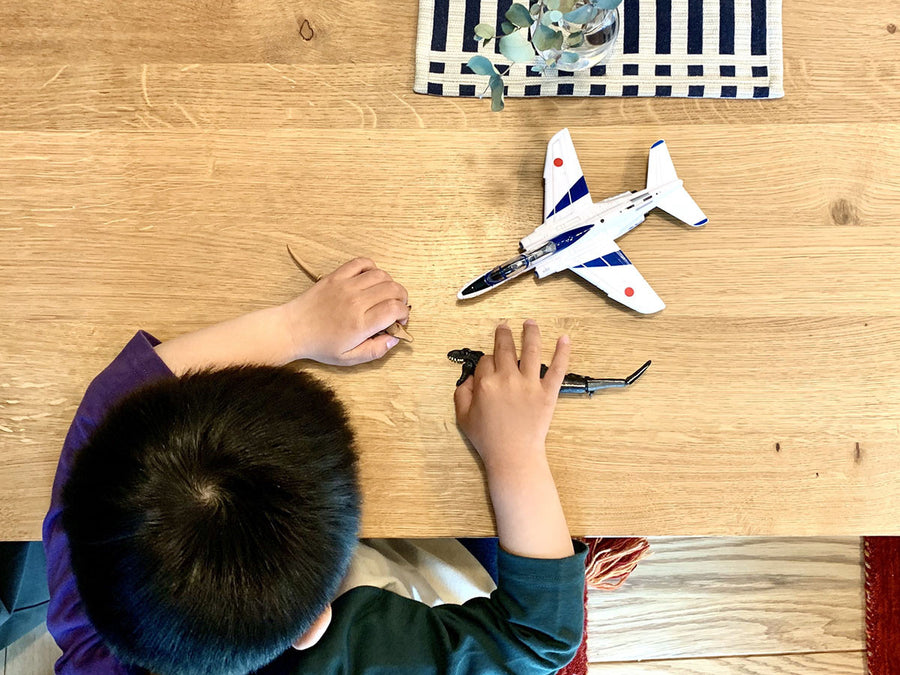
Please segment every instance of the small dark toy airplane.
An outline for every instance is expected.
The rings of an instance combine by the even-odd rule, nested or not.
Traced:
[[[586,394],[591,397],[595,391],[611,388],[621,388],[630,385],[640,378],[651,364],[649,360],[637,370],[626,378],[622,379],[600,378],[592,378],[569,372],[564,378],[560,390],[560,394]],[[484,352],[465,348],[457,350],[451,350],[447,356],[449,360],[461,364],[462,368],[461,377],[456,381],[456,386],[461,385],[469,376],[474,374],[477,365]],[[548,368],[545,364],[541,364],[541,378],[545,375]]]

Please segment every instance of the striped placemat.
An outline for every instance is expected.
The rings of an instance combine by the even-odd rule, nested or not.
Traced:
[[[507,96],[640,96],[768,99],[783,97],[781,0],[625,0],[619,8],[621,23],[619,37],[609,61],[588,71],[533,73],[528,64],[513,64],[504,76]],[[480,50],[473,33],[477,23],[494,23],[498,29],[513,0],[420,0],[419,10],[414,91],[425,94],[471,97],[482,94],[488,78],[473,74],[465,64],[477,52],[489,57],[503,74],[509,62],[499,53],[497,40]]]

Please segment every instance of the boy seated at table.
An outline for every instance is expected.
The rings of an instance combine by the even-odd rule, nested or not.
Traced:
[[[482,358],[475,374],[454,393],[458,423],[483,459],[499,535],[498,580],[496,590],[482,567],[453,539],[425,554],[428,542],[391,547],[390,541],[357,547],[360,507],[353,432],[337,397],[313,377],[285,366],[298,358],[348,366],[383,357],[397,342],[380,330],[408,319],[407,291],[366,258],[343,265],[294,300],[161,343],[140,331],[88,388],[65,441],[43,531],[51,596],[47,625],[63,652],[55,667],[58,673],[134,673],[226,675],[232,673],[551,673],[569,662],[581,640],[583,622],[584,546],[572,543],[545,455],[544,442],[568,359],[569,338],[560,338],[548,373],[540,379],[540,331],[533,321],[525,322],[520,365],[509,327],[496,328],[494,355]],[[474,579],[462,604],[441,604],[441,587],[459,586],[439,568],[432,588],[415,567],[444,566],[455,559]]]

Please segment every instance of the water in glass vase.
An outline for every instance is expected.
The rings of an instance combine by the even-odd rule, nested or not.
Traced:
[[[540,1],[535,23],[531,26],[532,40],[538,52],[537,65],[538,69],[555,67],[564,71],[576,71],[590,68],[605,61],[611,54],[618,35],[620,22],[618,8],[610,10],[596,8],[589,0],[575,0],[570,11],[564,12],[548,8],[548,1]]]

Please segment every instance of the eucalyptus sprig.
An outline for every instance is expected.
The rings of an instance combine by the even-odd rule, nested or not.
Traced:
[[[583,27],[596,19],[601,11],[615,9],[623,0],[540,0],[529,7],[513,2],[500,27],[504,34],[498,39],[501,54],[514,63],[532,63],[532,71],[540,73],[557,66],[557,57],[545,57],[540,53],[552,50],[559,51],[558,62],[565,64],[575,64],[581,56],[569,49],[578,47],[584,43]],[[467,65],[475,74],[489,76],[493,111],[501,111],[504,107],[503,93],[505,85],[501,73],[485,56],[477,55],[470,58]],[[481,23],[475,26],[475,40],[486,45],[496,38],[495,29],[491,24]],[[509,65],[504,74],[509,73]]]

